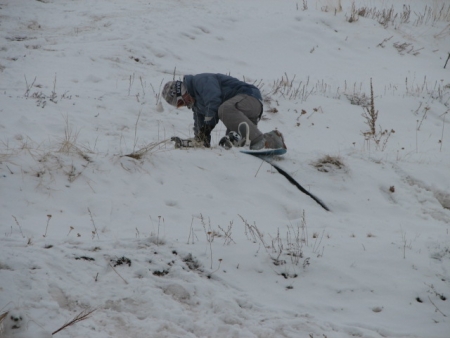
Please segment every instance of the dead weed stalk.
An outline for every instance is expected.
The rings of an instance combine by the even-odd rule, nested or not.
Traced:
[[[383,130],[380,125],[379,129],[377,129],[378,112],[375,108],[374,99],[374,94],[373,90],[372,79],[370,79],[370,90],[371,94],[370,99],[370,105],[364,108],[364,113],[361,115],[365,118],[365,122],[368,126],[370,130],[363,132],[364,137],[367,145],[370,146],[370,140],[373,140],[375,144],[377,149],[381,149],[381,151],[384,151],[386,147],[391,134],[396,133],[392,128],[389,132],[387,129]]]
[[[151,152],[156,148],[163,144],[167,144],[165,143],[171,142],[170,139],[166,139],[158,142],[152,142],[142,148],[132,152],[132,153],[124,155],[122,156],[130,157],[139,160],[143,158],[147,153]]]
[[[52,335],[54,335],[59,332],[67,328],[68,327],[73,325],[84,320],[88,319],[93,312],[97,310],[95,309],[91,309],[93,310],[84,310],[77,315],[71,320],[52,333]]]

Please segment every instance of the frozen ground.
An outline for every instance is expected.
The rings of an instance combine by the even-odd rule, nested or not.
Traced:
[[[55,337],[148,337],[157,338],[196,337],[399,337],[450,338],[450,75],[450,63],[444,68],[450,49],[450,7],[447,1],[354,1],[342,1],[342,11],[336,1],[238,0],[93,1],[81,0],[0,1],[0,315],[5,314],[1,338],[47,338],[64,323],[95,310],[87,318],[56,333]],[[328,213],[265,163],[234,149],[227,151],[216,146],[225,129],[221,123],[214,129],[212,149],[174,150],[170,136],[192,137],[192,115],[188,109],[174,109],[158,99],[162,83],[201,72],[223,72],[259,85],[266,99],[261,131],[281,130],[285,137],[289,152],[275,162],[331,208]],[[377,119],[373,136],[364,116],[371,107],[371,82]]]

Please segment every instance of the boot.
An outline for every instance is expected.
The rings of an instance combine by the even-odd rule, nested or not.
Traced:
[[[232,146],[237,147],[241,147],[247,144],[251,144],[248,138],[249,134],[249,127],[247,123],[248,122],[241,122],[238,126],[238,132],[232,131],[230,132],[219,141],[219,145],[223,147],[227,150],[231,148]]]
[[[274,149],[278,149],[280,148],[287,149],[284,140],[282,133],[277,130],[273,130],[273,131],[264,134],[251,141],[250,148],[251,150]]]
[[[240,134],[236,132],[232,131],[225,136],[220,139],[219,144],[219,146],[221,146],[227,150],[228,150],[234,146],[236,147],[240,147],[242,145],[243,141],[243,140]]]

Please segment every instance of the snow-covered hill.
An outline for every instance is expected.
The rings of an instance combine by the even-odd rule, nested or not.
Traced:
[[[55,337],[246,337],[405,337],[444,338],[450,336],[450,65],[444,66],[450,54],[450,7],[447,1],[380,1],[312,0],[217,1],[69,0],[11,1],[0,1],[0,312],[3,329],[0,337],[45,338],[78,315],[90,315],[60,331]],[[174,109],[158,98],[164,82],[203,72],[225,73],[258,85],[265,96],[265,112],[259,126],[264,133],[278,128],[285,136],[289,152],[275,162],[331,208],[328,213],[267,164],[234,149],[227,151],[216,145],[226,130],[221,122],[213,132],[212,149],[174,150],[170,136],[192,137],[192,115],[188,109]],[[371,109],[378,114],[373,135],[368,124]]]

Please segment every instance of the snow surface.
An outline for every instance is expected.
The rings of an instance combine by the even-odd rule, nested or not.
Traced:
[[[96,310],[86,319],[63,329],[55,337],[216,337],[450,337],[450,63],[444,68],[450,49],[449,1],[406,0],[402,1],[355,1],[355,9],[366,8],[367,16],[350,20],[352,1],[339,1],[237,0],[127,0],[71,0],[1,1],[0,13],[0,315],[5,313],[2,337],[46,337],[84,311]],[[157,100],[162,83],[201,72],[225,73],[258,85],[266,98],[264,117],[259,126],[264,133],[276,128],[284,133],[289,152],[275,162],[330,207],[330,213],[293,186],[266,163],[233,149],[227,152],[216,145],[226,129],[221,122],[213,132],[213,148],[177,150],[169,140],[171,136],[192,137],[192,115],[188,109],[177,110]],[[364,106],[370,107],[372,78],[376,124],[378,146],[368,134]],[[23,315],[21,329],[11,329],[11,314]],[[398,15],[382,25],[379,13]],[[140,159],[126,156],[138,152]]]

